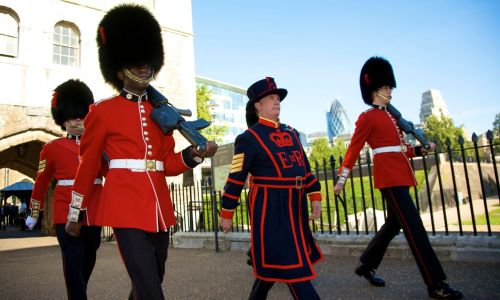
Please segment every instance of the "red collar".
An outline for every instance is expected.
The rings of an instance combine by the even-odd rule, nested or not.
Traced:
[[[279,128],[280,124],[279,121],[275,121],[261,117],[259,117],[258,123],[262,124],[262,125],[274,128]]]

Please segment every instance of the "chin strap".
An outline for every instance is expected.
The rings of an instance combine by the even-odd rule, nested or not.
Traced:
[[[385,100],[391,100],[392,98],[392,96],[391,95],[387,96],[383,95],[380,91],[376,91],[376,95],[381,98]]]
[[[154,76],[154,72],[153,70],[151,76],[147,79],[143,79],[135,75],[126,68],[125,67],[122,71],[126,77],[136,82],[143,84],[148,84],[153,80]]]

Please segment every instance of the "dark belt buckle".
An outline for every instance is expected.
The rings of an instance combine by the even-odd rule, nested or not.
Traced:
[[[295,183],[295,188],[297,189],[301,189],[303,187],[302,184],[302,177],[300,176],[296,176]]]

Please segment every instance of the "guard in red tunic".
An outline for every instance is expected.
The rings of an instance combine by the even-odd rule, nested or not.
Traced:
[[[114,7],[104,16],[99,25],[97,36],[100,66],[104,79],[115,88],[119,94],[96,103],[84,121],[85,129],[80,148],[81,161],[72,191],[72,200],[66,231],[77,236],[79,228],[78,218],[89,197],[89,189],[99,168],[98,159],[104,151],[109,159],[109,170],[98,207],[97,224],[112,227],[122,258],[132,282],[131,299],[165,299],[161,285],[164,277],[169,241],[169,228],[175,224],[174,212],[165,176],[179,175],[201,163],[204,157],[212,156],[218,147],[214,142],[208,142],[205,152],[200,153],[191,146],[180,152],[174,152],[175,143],[172,133],[165,135],[150,117],[153,108],[148,99],[147,88],[155,73],[160,72],[164,58],[161,27],[151,13],[142,6],[128,4]]]
[[[39,167],[31,198],[31,214],[26,221],[27,226],[32,229],[38,221],[39,212],[44,210],[45,194],[52,179],[56,181],[53,197],[53,209],[52,214],[58,240],[62,254],[64,275],[69,299],[87,299],[86,288],[96,261],[96,252],[100,246],[101,234],[101,226],[95,226],[95,221],[97,210],[97,202],[100,196],[102,187],[102,177],[100,172],[96,172],[90,187],[88,205],[82,207],[80,218],[83,225],[79,237],[70,236],[64,231],[71,199],[71,190],[79,163],[79,151],[80,137],[83,131],[83,120],[89,109],[89,105],[94,102],[92,93],[86,84],[78,80],[68,80],[57,87],[54,91],[51,109],[52,116],[56,124],[69,134],[65,137],[56,139],[44,145],[40,153]],[[101,159],[97,158],[96,164],[100,166]]]
[[[234,211],[239,204],[240,194],[245,184],[248,174],[250,174],[250,190],[248,194],[248,202],[251,218],[251,254],[256,278],[249,299],[265,299],[269,290],[275,282],[287,283],[294,299],[320,299],[310,281],[317,276],[312,265],[322,259],[322,254],[312,235],[309,225],[308,200],[312,201],[312,219],[319,217],[321,210],[320,184],[311,172],[310,166],[299,139],[299,134],[295,129],[279,122],[280,104],[287,94],[287,89],[277,88],[273,78],[268,77],[253,84],[247,91],[249,99],[246,109],[247,130],[236,138],[233,160],[222,198],[221,225],[225,233],[231,228]]]
[[[385,223],[376,234],[360,258],[361,265],[355,271],[357,275],[365,277],[373,286],[384,286],[386,282],[381,278],[376,276],[374,270],[378,267],[391,240],[402,229],[427,287],[429,296],[439,299],[458,299],[462,298],[462,293],[451,288],[444,282],[446,276],[436,255],[430,244],[427,234],[417,210],[409,193],[409,187],[417,185],[409,159],[411,157],[427,155],[427,150],[421,146],[414,147],[404,142],[404,138],[395,118],[385,107],[390,103],[392,90],[396,85],[392,67],[388,61],[380,57],[372,57],[363,66],[360,76],[360,83],[361,91],[364,102],[373,107],[360,115],[356,123],[356,128],[342,165],[339,170],[339,179],[334,189],[336,194],[340,193],[366,141],[372,149],[374,157],[374,182],[375,188],[379,188],[384,198],[387,202],[388,215]],[[435,144],[430,142],[431,151],[435,150]]]

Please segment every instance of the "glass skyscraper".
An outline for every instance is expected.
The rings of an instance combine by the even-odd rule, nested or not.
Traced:
[[[426,117],[432,115],[439,117],[445,116],[446,117],[450,117],[450,115],[444,100],[439,90],[430,89],[422,94],[421,108],[420,113],[420,122],[423,123]]]
[[[331,142],[337,137],[341,135],[351,134],[352,126],[344,108],[338,99],[335,99],[331,104],[329,109],[326,113],[327,127],[327,132],[329,141]]]
[[[212,94],[210,111],[213,117],[212,125],[227,126],[228,130],[223,138],[223,144],[233,143],[236,137],[247,129],[245,114],[245,107],[248,100],[246,93],[246,89],[230,84],[199,76],[196,76],[196,82],[197,86],[204,85]]]

